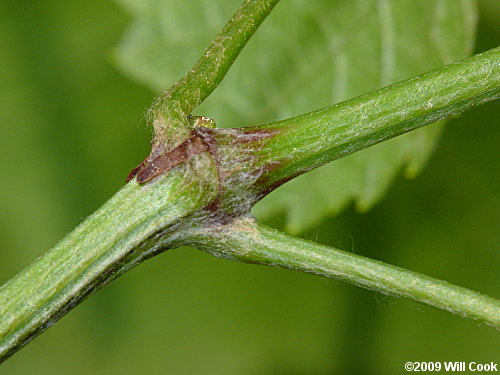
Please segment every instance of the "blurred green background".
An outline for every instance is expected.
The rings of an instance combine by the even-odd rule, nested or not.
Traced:
[[[213,258],[191,248],[167,252],[134,269],[83,303],[0,367],[0,374],[218,374],[401,374],[405,361],[499,361],[500,335],[494,330],[424,306],[367,291],[343,283],[310,275],[257,266],[239,264]],[[150,135],[141,118],[155,95],[118,72],[112,62],[111,54],[130,18],[112,1],[92,0],[81,2],[54,0],[49,2],[0,0],[0,158],[4,177],[0,187],[0,283],[4,282],[51,246],[121,187],[125,176],[147,153]],[[491,103],[448,122],[439,145],[425,170],[414,180],[398,179],[381,203],[366,214],[358,214],[351,206],[338,216],[324,221],[305,237],[440,278],[500,298],[499,218],[498,121],[499,103]],[[498,1],[480,1],[477,52],[497,46],[500,37]],[[283,226],[283,218],[276,217],[268,222],[276,226]]]

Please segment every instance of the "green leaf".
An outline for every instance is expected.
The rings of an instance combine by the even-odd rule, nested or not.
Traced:
[[[472,49],[476,19],[474,0],[381,0],[375,1],[357,0],[289,0],[281,2],[249,43],[221,85],[199,109],[199,113],[214,118],[219,127],[234,127],[273,121],[300,114],[347,99],[460,59],[469,54]],[[441,131],[441,124],[436,124],[336,161],[292,181],[274,192],[255,208],[256,216],[269,216],[281,212],[286,212],[286,229],[291,232],[299,232],[317,223],[326,216],[335,214],[352,201],[361,212],[369,208],[382,197],[399,170],[404,169],[407,176],[415,176],[428,158]],[[238,5],[240,0],[197,1],[119,0],[133,15],[133,21],[115,54],[117,62],[124,72],[159,92],[168,87],[192,66],[213,37]]]

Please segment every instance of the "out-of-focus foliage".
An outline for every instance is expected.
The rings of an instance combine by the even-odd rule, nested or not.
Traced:
[[[499,336],[497,332],[443,312],[315,276],[264,267],[238,264],[210,257],[195,250],[182,249],[165,253],[139,266],[87,300],[0,367],[0,374],[29,375],[70,374],[74,375],[181,374],[205,375],[248,374],[401,374],[403,363],[409,360],[495,361],[498,357]],[[130,20],[113,2],[100,0],[39,2],[41,1],[0,1],[0,156],[3,180],[0,186],[0,284],[7,280],[53,244],[121,187],[128,171],[147,154],[149,134],[140,118],[155,95],[120,75],[109,61],[109,53]],[[449,122],[437,151],[419,177],[411,181],[398,178],[383,201],[370,212],[360,215],[350,207],[334,219],[326,220],[306,237],[427,274],[500,298],[498,287],[499,262],[497,232],[499,206],[498,119],[499,104],[491,103]],[[498,1],[481,2],[478,52],[497,45],[499,39]],[[272,224],[278,226],[282,220],[277,216]]]
[[[232,68],[225,81],[197,112],[213,117],[220,126],[230,127],[273,121],[308,112],[373,90],[463,58],[472,51],[476,20],[475,1],[471,0],[354,0],[288,0],[280,3],[258,31]],[[330,214],[337,213],[354,199],[359,210],[365,210],[379,200],[401,168],[406,165],[408,175],[416,175],[432,150],[442,127],[435,125],[376,146],[325,166],[293,181],[272,194],[255,209],[257,217],[267,217],[278,212],[286,212],[286,230],[296,232],[309,228]],[[117,52],[117,60],[124,71],[161,93],[190,68],[239,4],[241,0],[198,0],[194,1],[118,0],[134,15],[134,21],[126,33]]]

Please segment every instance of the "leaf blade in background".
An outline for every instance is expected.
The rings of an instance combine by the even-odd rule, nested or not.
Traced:
[[[366,1],[289,0],[280,4],[246,47],[222,84],[199,109],[199,113],[213,117],[219,126],[232,127],[273,121],[307,112],[362,94],[463,58],[472,51],[476,18],[474,0],[448,0],[430,1],[388,0]],[[268,217],[281,212],[286,212],[286,229],[291,232],[299,232],[338,212],[353,200],[359,210],[367,210],[381,198],[398,172],[404,167],[408,176],[415,176],[428,158],[440,134],[441,124],[437,124],[384,143],[334,162],[292,181],[274,192],[254,209],[258,217]],[[135,18],[115,54],[118,64],[125,73],[161,92],[192,66],[206,46],[239,4],[239,0],[197,1],[118,0]]]

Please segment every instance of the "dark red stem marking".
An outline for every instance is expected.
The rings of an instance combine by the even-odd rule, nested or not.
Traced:
[[[208,146],[205,141],[202,140],[197,132],[193,131],[190,138],[172,150],[161,154],[152,160],[149,157],[138,166],[131,171],[126,180],[127,182],[136,176],[137,183],[141,184],[145,183],[162,174],[167,172],[176,166],[188,160],[193,156],[209,150]]]

